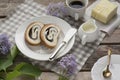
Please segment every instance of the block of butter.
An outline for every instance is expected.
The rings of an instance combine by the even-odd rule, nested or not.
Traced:
[[[97,20],[103,22],[104,23],[108,23],[113,17],[114,16],[117,14],[117,6],[118,8],[117,4],[114,4],[108,0],[101,0],[92,10],[91,16]]]

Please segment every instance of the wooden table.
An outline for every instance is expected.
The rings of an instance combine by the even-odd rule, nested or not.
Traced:
[[[92,80],[91,78],[91,74],[90,72],[93,65],[99,58],[106,55],[107,54],[107,50],[109,47],[112,48],[112,53],[115,54],[120,54],[120,28],[119,28],[117,29],[116,29],[114,33],[110,36],[109,37],[107,36],[102,42],[94,54],[91,55],[86,62],[82,69],[77,75],[76,79],[74,80]],[[18,5],[24,1],[25,0],[0,0],[0,20],[5,18],[9,13],[12,10]],[[44,70],[43,68],[43,72],[44,71],[41,76],[41,80],[57,80],[58,78],[58,76],[54,73],[48,70]],[[34,0],[37,2],[41,4],[47,5],[51,2],[55,2],[64,1],[66,0]],[[27,59],[22,57],[23,56],[17,56],[16,61],[15,59],[15,64],[19,63],[20,62],[28,62],[28,60]],[[28,80],[30,79],[26,79],[26,77],[21,77],[18,79],[16,80]],[[93,3],[96,0],[89,0],[89,5]],[[16,65],[13,65],[13,66],[9,68],[9,70],[13,70],[13,67]]]

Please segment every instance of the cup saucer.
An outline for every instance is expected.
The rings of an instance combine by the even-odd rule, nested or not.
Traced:
[[[112,55],[111,57],[111,61],[110,70],[112,74],[113,75],[109,78],[108,79],[104,78],[102,72],[103,74],[103,71],[107,64],[107,56],[105,56],[99,59],[94,65],[91,71],[92,80],[120,80],[120,55]]]

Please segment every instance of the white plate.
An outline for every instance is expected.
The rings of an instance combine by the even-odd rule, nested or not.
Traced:
[[[98,60],[94,65],[91,71],[92,79],[95,80],[120,80],[120,55],[115,55],[114,53],[111,57],[111,63],[110,70],[112,73],[112,74],[111,78],[107,79],[104,78],[102,74],[102,73],[106,66],[108,61],[107,62],[108,58],[109,57],[105,56],[103,57]]]
[[[28,57],[36,60],[40,60],[44,61],[49,60],[49,58],[52,53],[57,47],[61,42],[63,40],[64,36],[66,33],[71,27],[67,22],[59,18],[51,16],[42,16],[40,17],[36,17],[32,19],[27,21],[28,22],[22,23],[24,24],[20,26],[17,31],[15,37],[16,44],[19,49],[24,55]],[[39,21],[45,24],[49,23],[58,24],[56,25],[60,26],[61,30],[61,33],[59,37],[58,43],[56,47],[52,49],[47,48],[43,45],[36,46],[32,46],[27,43],[24,38],[24,34],[27,27],[31,22],[35,22],[33,21]],[[74,43],[75,37],[76,36],[74,36],[65,47],[62,48],[56,57],[57,58],[61,57],[67,53],[72,47]]]

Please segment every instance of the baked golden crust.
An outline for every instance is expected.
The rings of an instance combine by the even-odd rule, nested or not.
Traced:
[[[40,34],[41,28],[45,25],[40,22],[33,22],[29,25],[28,26],[25,32],[25,38],[26,42],[27,42],[31,45],[39,45],[41,42],[41,40],[39,36]]]
[[[60,29],[58,25],[52,24],[47,24],[41,29],[40,36],[40,37],[42,41],[44,44],[45,45],[47,45],[45,46],[49,48],[53,48],[57,45],[58,41],[58,38],[60,33]]]

